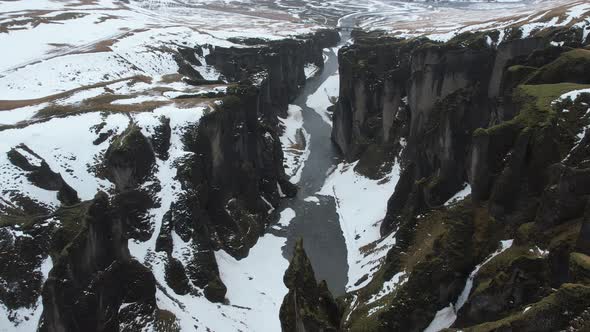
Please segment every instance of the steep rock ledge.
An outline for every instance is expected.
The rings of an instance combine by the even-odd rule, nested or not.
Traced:
[[[286,332],[297,331],[339,331],[338,327],[341,315],[340,309],[330,293],[325,281],[317,283],[313,269],[304,249],[302,240],[300,239],[296,243],[292,260],[284,276],[284,282],[289,290],[288,294],[285,296],[280,310],[280,315],[282,330]]]
[[[234,47],[230,48],[216,47],[206,56],[207,63],[215,66],[231,82],[238,82],[245,79],[249,79],[260,84],[260,112],[272,125],[277,125],[277,115],[285,117],[289,103],[295,99],[306,80],[304,69],[306,64],[313,64],[319,67],[323,67],[323,49],[336,46],[340,39],[339,33],[335,30],[320,30],[312,34],[299,36],[298,38],[273,41],[255,40],[246,39],[236,41],[246,44],[262,44],[257,46],[240,48]]]
[[[589,55],[582,42],[579,28],[540,31],[531,38],[519,39],[518,29],[462,34],[443,44],[422,39],[402,40],[374,33],[356,33],[355,44],[343,48],[339,53],[341,80],[339,101],[334,113],[333,140],[348,160],[398,162],[403,170],[381,226],[383,236],[395,232],[396,243],[367,286],[343,297],[346,307],[341,327],[346,330],[397,331],[423,331],[431,322],[439,327],[441,317],[452,317],[450,324],[469,331],[525,330],[550,331],[584,324],[584,308],[590,303],[584,298],[586,255],[586,227],[588,195],[585,189],[587,142],[583,137],[587,126],[587,95],[574,96],[572,100],[555,101],[567,92],[587,88]],[[447,202],[466,186],[473,193],[459,202]],[[499,240],[514,239],[512,247],[493,254]],[[543,314],[551,318],[541,326],[532,322]],[[572,312],[564,313],[562,309],[571,300]],[[367,168],[357,166],[357,171],[366,173]]]
[[[236,257],[245,257],[271,220],[273,210],[277,207],[282,196],[293,197],[297,188],[287,180],[283,166],[283,153],[279,138],[281,130],[277,116],[284,115],[289,104],[296,96],[305,82],[304,66],[310,62],[323,67],[323,48],[336,45],[340,37],[335,30],[322,30],[315,33],[294,39],[266,42],[267,45],[243,48],[213,48],[207,56],[207,63],[216,66],[227,79],[234,82],[228,88],[227,94],[213,112],[203,117],[199,125],[186,135],[185,142],[194,155],[185,165],[182,172],[183,184],[198,196],[199,213],[215,248],[223,248]],[[242,40],[247,44],[253,41]]]
[[[223,48],[211,48],[207,61],[215,62],[229,83],[227,91],[204,96],[218,106],[209,110],[191,127],[184,119],[180,127],[171,123],[175,119],[168,115],[153,119],[149,116],[129,115],[129,123],[122,118],[119,127],[102,132],[107,120],[92,128],[94,146],[108,146],[88,167],[90,173],[114,188],[90,201],[80,201],[76,192],[38,156],[24,146],[17,146],[9,153],[10,161],[29,178],[33,186],[56,192],[59,202],[54,206],[45,206],[17,193],[13,195],[23,209],[16,208],[8,202],[0,201],[0,250],[9,253],[0,259],[7,268],[0,273],[0,299],[15,326],[41,314],[41,294],[43,307],[40,329],[44,331],[105,330],[135,331],[149,327],[179,329],[175,313],[158,309],[155,298],[156,290],[166,293],[167,285],[175,293],[227,304],[226,287],[220,277],[214,251],[222,249],[238,258],[245,257],[269,223],[273,222],[281,197],[295,196],[297,188],[289,182],[284,172],[278,116],[284,113],[305,82],[304,67],[308,64],[323,65],[323,48],[334,46],[338,39],[337,31],[322,31],[315,34],[289,40],[264,42],[260,45],[224,50],[231,53],[216,60]],[[190,66],[200,48],[182,48],[175,59],[193,83],[208,84]],[[245,71],[233,76],[222,67],[228,61]],[[171,166],[177,174],[171,176],[162,168]],[[159,182],[171,178],[181,185]],[[178,147],[178,137],[183,134],[184,138]],[[252,51],[253,57],[241,56]],[[164,277],[157,271],[161,266]],[[21,283],[23,274],[29,276]]]
[[[275,208],[279,206],[281,197],[293,197],[298,189],[289,182],[283,167],[283,152],[279,138],[281,130],[277,117],[284,114],[290,101],[294,99],[305,82],[304,66],[311,62],[319,66],[323,65],[322,48],[333,46],[338,40],[338,32],[328,30],[295,39],[268,42],[254,47],[234,48],[210,48],[206,58],[207,64],[215,66],[230,83],[225,96],[218,103],[216,107],[203,117],[197,125],[186,131],[183,142],[186,150],[193,153],[179,166],[178,175],[183,191],[182,195],[165,216],[155,249],[168,253],[169,257],[166,269],[167,280],[176,293],[183,294],[189,291],[188,280],[202,289],[209,300],[217,302],[225,301],[226,288],[220,278],[214,251],[222,248],[236,258],[246,257],[251,248],[276,216]],[[184,267],[171,257],[173,246],[170,234],[173,230],[186,242],[191,242],[193,256]],[[240,41],[247,44],[250,40]]]
[[[155,302],[155,280],[150,270],[131,258],[124,237],[123,226],[120,219],[113,215],[108,198],[105,193],[99,193],[89,205],[81,223],[80,228],[73,240],[62,249],[56,252],[54,259],[55,263],[43,288],[44,312],[39,326],[40,331],[68,331],[79,330],[92,331],[119,330],[119,326],[128,324],[140,326],[154,320],[157,308]],[[120,310],[123,303],[127,304],[124,309]]]

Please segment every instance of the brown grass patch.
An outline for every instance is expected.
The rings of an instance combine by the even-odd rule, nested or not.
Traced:
[[[417,226],[414,239],[412,244],[405,253],[401,255],[401,256],[405,271],[412,271],[413,267],[424,259],[427,255],[431,253],[433,249],[434,243],[445,231],[447,227],[445,223],[440,221],[445,219],[440,217],[444,212],[434,210],[429,213],[435,215],[422,217]]]
[[[140,82],[151,83],[152,79],[149,77],[142,75],[138,75],[130,77],[124,78],[119,79],[80,87],[75,89],[44,97],[35,99],[19,100],[0,100],[0,111],[11,110],[18,108],[29,106],[37,105],[45,102],[49,102],[69,97],[75,93],[84,90],[100,87],[104,87],[111,84],[129,80],[129,81],[134,82]]]

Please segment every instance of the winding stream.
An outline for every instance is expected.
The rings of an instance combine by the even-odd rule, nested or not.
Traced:
[[[308,97],[318,90],[325,81],[338,72],[338,57],[336,53],[331,51],[321,73],[308,80],[300,95],[293,103],[301,108],[304,122],[304,128],[310,136],[309,146],[310,154],[304,165],[299,184],[299,191],[297,197],[288,200],[283,203],[283,209],[291,208],[297,214],[286,229],[287,244],[284,250],[284,257],[291,259],[295,241],[299,238],[303,238],[305,249],[311,261],[318,280],[326,280],[330,289],[335,296],[344,295],[348,277],[347,248],[341,228],[334,198],[329,196],[315,195],[323,186],[330,169],[340,162],[340,157],[330,138],[331,132],[331,126],[325,122],[317,112],[306,104]],[[350,32],[343,32],[340,46],[344,45],[350,38]],[[319,201],[305,201],[309,196],[315,196]]]

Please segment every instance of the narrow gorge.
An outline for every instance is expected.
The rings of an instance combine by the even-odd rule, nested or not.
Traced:
[[[381,265],[357,281],[365,286],[338,299],[340,318],[334,321],[323,291],[309,290],[307,277],[296,277],[288,295],[296,297],[302,316],[284,313],[283,330],[298,330],[293,326],[304,326],[306,330],[437,331],[450,327],[470,331],[582,331],[587,329],[587,287],[579,276],[587,251],[587,203],[585,187],[585,149],[588,101],[588,41],[585,29],[573,28],[549,29],[527,38],[522,37],[522,30],[515,28],[502,31],[464,32],[443,43],[424,39],[401,39],[378,32],[355,32],[353,45],[345,47],[339,52],[340,74],[340,97],[334,109],[332,138],[346,160],[356,161],[355,170],[369,178],[382,178],[394,165],[399,165],[400,173],[380,228],[382,239],[393,236],[396,242],[388,251]],[[293,262],[291,266],[306,267],[305,262]]]
[[[24,0],[0,0],[0,45],[11,48],[0,67],[0,331],[82,331],[261,331],[539,332],[590,331],[590,5],[587,1],[545,0],[438,2],[406,1],[241,1],[43,0],[35,5]]]

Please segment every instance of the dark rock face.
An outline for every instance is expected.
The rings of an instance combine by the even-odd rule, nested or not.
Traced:
[[[382,144],[395,149],[400,137],[407,137],[407,130],[408,110],[403,99],[407,94],[406,82],[410,75],[410,54],[414,47],[420,44],[420,41],[397,45],[395,40],[372,43],[369,37],[365,43],[360,37],[355,44],[341,49],[339,54],[340,72],[340,97],[334,113],[332,138],[347,159],[355,159],[371,144]]]
[[[71,331],[75,330],[96,331],[117,331],[124,320],[126,312],[140,308],[145,317],[127,317],[131,321],[135,319],[149,319],[156,309],[155,300],[155,279],[148,269],[130,257],[121,221],[112,212],[108,197],[100,192],[89,206],[79,231],[67,246],[55,258],[55,264],[43,289],[43,298],[44,310],[40,326],[40,331]],[[119,308],[124,303],[131,303],[131,308],[127,307],[120,312]]]
[[[213,221],[213,231],[222,246],[234,255],[245,256],[249,247],[253,245],[267,223],[268,210],[277,205],[279,197],[277,183],[286,177],[282,168],[282,154],[277,134],[272,128],[258,121],[258,94],[255,87],[246,87],[244,91],[238,91],[239,95],[226,98],[220,109],[202,119],[196,133],[196,145],[195,153],[198,157],[193,166],[191,177],[192,185],[196,188],[207,188],[207,193],[200,193],[200,205],[206,209],[209,219]]]
[[[7,268],[0,271],[0,301],[11,310],[35,306],[41,294],[44,308],[39,331],[137,331],[153,325],[159,331],[176,331],[180,330],[174,314],[156,307],[156,281],[150,269],[130,256],[127,241],[148,241],[155,233],[152,209],[169,202],[157,195],[164,185],[156,177],[155,169],[170,157],[172,130],[169,118],[162,117],[149,138],[142,133],[142,128],[133,122],[121,135],[115,136],[113,130],[99,134],[105,123],[95,126],[96,145],[111,141],[101,164],[93,166],[99,176],[112,182],[116,188],[108,195],[100,193],[91,201],[80,202],[75,191],[37,155],[25,146],[16,147],[9,153],[10,161],[23,170],[35,186],[57,192],[62,205],[57,209],[41,206],[26,197],[12,199],[22,201],[23,211],[13,209],[9,202],[0,201],[0,263]],[[227,289],[220,278],[214,250],[223,249],[238,258],[245,257],[264,230],[274,220],[281,197],[293,197],[298,190],[285,176],[278,117],[285,114],[288,104],[296,97],[305,81],[304,66],[310,63],[323,66],[323,48],[333,46],[338,42],[339,34],[331,29],[289,40],[267,42],[245,49],[210,48],[206,62],[217,66],[223,74],[221,78],[230,82],[228,93],[212,94],[210,98],[224,98],[221,105],[185,132],[186,157],[178,162],[178,176],[182,189],[165,214],[156,241],[156,248],[164,265],[165,282],[175,294],[201,296],[213,302],[226,302]],[[208,84],[193,66],[199,66],[203,47],[171,49],[181,73],[189,83]],[[324,302],[334,303],[324,283],[318,286],[318,297]],[[52,259],[53,266],[45,283],[40,267]],[[184,245],[188,255],[177,259],[172,255],[176,245]],[[338,312],[333,305],[326,313],[334,323]],[[176,234],[183,243],[172,241]],[[18,282],[27,274],[26,282]],[[17,315],[10,320],[23,319]]]
[[[181,262],[176,259],[172,257],[169,257],[169,261],[166,267],[165,273],[167,282],[174,291],[176,293],[180,295],[184,295],[189,293],[191,289],[190,287],[189,280],[186,275],[185,270]],[[225,294],[225,292],[222,296],[222,300]]]
[[[141,133],[141,129],[136,124],[131,124],[124,133],[114,139],[106,152],[105,156],[104,165],[107,178],[116,185],[118,191],[124,191],[128,189],[137,187],[140,184],[148,177],[155,162],[155,157],[154,152],[147,138]]]
[[[125,238],[131,238],[141,241],[146,241],[150,238],[153,231],[153,226],[147,211],[158,204],[149,189],[139,187],[151,176],[156,160],[155,146],[159,158],[167,158],[170,141],[170,131],[169,120],[161,119],[161,125],[157,127],[151,141],[144,136],[137,125],[132,124],[119,136],[114,138],[106,152],[103,167],[105,175],[110,181],[114,183],[117,191],[113,198],[112,203],[113,214],[119,218],[124,230]]]
[[[188,198],[193,201],[193,225],[210,236],[210,240],[197,241],[202,248],[223,248],[236,257],[245,257],[273,216],[270,212],[279,204],[280,191],[289,197],[296,195],[296,187],[288,181],[283,168],[283,154],[279,138],[278,116],[284,114],[290,101],[294,99],[305,82],[304,66],[308,63],[314,63],[319,66],[323,65],[322,50],[326,47],[332,46],[338,42],[339,36],[336,31],[328,30],[290,40],[274,41],[251,48],[212,48],[206,58],[208,64],[216,66],[229,81],[240,81],[228,87],[228,95],[214,112],[203,117],[198,126],[188,133],[185,139],[188,149],[196,154],[186,162],[183,178],[183,186],[190,189]],[[185,222],[175,223],[176,231],[186,232]]]
[[[209,65],[214,65],[231,84],[220,106],[200,120],[199,124],[187,130],[184,139],[186,150],[194,153],[181,164],[178,174],[184,192],[165,215],[156,244],[156,250],[167,253],[166,276],[168,283],[177,294],[184,294],[197,291],[189,286],[188,281],[203,291],[206,298],[214,302],[225,302],[226,288],[220,277],[214,251],[222,248],[235,257],[244,257],[276,215],[272,212],[279,204],[281,193],[292,198],[298,189],[288,181],[283,168],[283,154],[279,138],[280,130],[277,117],[287,109],[288,103],[294,99],[305,81],[304,66],[311,62],[321,66],[323,62],[322,54],[323,48],[334,45],[338,40],[336,31],[321,31],[315,34],[297,39],[270,42],[260,41],[242,41],[257,46],[246,48],[210,48],[206,60]],[[171,255],[174,245],[171,237],[173,230],[191,248],[192,256],[184,265],[174,259]],[[162,122],[158,135],[151,142],[158,158],[163,158],[169,136],[169,124]],[[192,49],[182,51],[185,61],[195,61]]]
[[[166,117],[160,117],[160,125],[153,129],[155,131],[151,139],[151,143],[156,156],[162,160],[166,160],[169,158],[169,154],[171,134],[172,130],[170,124],[170,119]]]
[[[151,222],[148,210],[154,206],[154,202],[152,196],[143,190],[137,189],[133,189],[119,193],[113,197],[112,204],[116,214],[124,226],[125,233],[126,238],[132,238],[142,241],[146,241],[150,238],[153,231],[153,226]]]
[[[9,159],[14,165],[27,172],[27,177],[31,183],[40,188],[47,190],[58,192],[58,198],[63,205],[70,205],[80,202],[76,191],[66,183],[60,174],[52,171],[46,161],[22,143],[18,148],[35,157],[40,161],[40,165],[32,165],[24,155],[14,148],[7,153]]]
[[[43,231],[38,229],[28,232],[27,236],[15,236],[13,232],[7,227],[2,227],[0,231],[0,263],[3,267],[0,276],[4,282],[0,286],[0,301],[9,309],[17,309],[23,307],[30,307],[35,304],[42,288],[43,277],[39,269],[41,262],[40,257],[47,257],[49,246],[48,236],[47,231]],[[23,282],[23,276],[26,276],[27,282]]]
[[[285,297],[281,306],[280,315],[282,331],[288,332],[293,331],[338,331],[341,313],[329,290],[325,281],[318,284],[315,278],[313,269],[309,260],[303,248],[302,240],[298,240],[293,257],[289,266],[284,276],[284,283],[289,288],[289,292]]]
[[[259,79],[265,77],[264,81],[261,85],[260,111],[271,123],[276,124],[276,115],[285,116],[288,104],[297,96],[306,79],[304,69],[306,63],[312,63],[323,68],[323,48],[335,46],[340,39],[338,32],[334,30],[321,30],[313,34],[300,36],[296,39],[290,39],[267,42],[257,47],[241,48],[231,48],[215,47],[206,57],[207,63],[216,67],[230,81],[234,82],[252,78],[253,74]],[[262,72],[267,72],[261,78]]]
[[[184,80],[191,82],[207,82],[200,73],[192,66],[202,66],[202,64],[197,57],[197,55],[202,56],[203,52],[202,48],[197,45],[197,46],[193,48],[189,47],[179,47],[176,53],[173,53],[173,60],[177,63],[178,67],[178,73],[184,76]]]
[[[517,39],[506,41],[496,48],[484,44],[484,38],[489,38],[492,43],[498,38],[498,34],[463,34],[445,44],[436,44],[422,40],[398,40],[387,37],[358,36],[355,44],[342,49],[339,55],[341,69],[340,99],[334,114],[333,140],[348,159],[363,158],[365,153],[375,146],[380,146],[396,155],[401,149],[400,139],[407,145],[401,159],[404,169],[399,189],[394,193],[388,214],[382,228],[384,234],[397,227],[399,215],[442,204],[467,182],[472,183],[475,198],[486,199],[490,192],[490,172],[500,172],[486,167],[497,165],[486,157],[499,155],[511,146],[518,129],[495,136],[491,147],[487,145],[491,138],[472,136],[476,129],[509,120],[516,115],[518,102],[512,98],[512,90],[519,82],[508,67],[517,65],[536,66],[548,70],[573,58],[578,62],[584,62],[584,52],[568,52],[561,58],[562,49],[541,53],[548,45],[548,40],[541,38]],[[521,83],[529,76],[519,78]],[[557,160],[546,161],[545,166]]]
[[[583,325],[588,264],[588,174],[588,96],[583,94],[573,100],[554,101],[566,92],[587,87],[576,83],[586,83],[589,54],[575,38],[577,29],[555,29],[550,33],[524,39],[506,38],[498,46],[498,32],[465,33],[446,43],[434,43],[423,40],[402,40],[370,34],[357,34],[356,43],[340,50],[341,95],[335,111],[332,138],[347,159],[364,161],[371,151],[383,149],[396,156],[402,170],[381,228],[382,235],[395,231],[396,243],[388,253],[384,264],[367,285],[345,300],[349,307],[346,321],[340,322],[346,329],[380,331],[420,331],[426,328],[438,311],[456,302],[470,273],[478,263],[485,262],[478,270],[466,303],[458,310],[454,328],[472,331],[550,331]],[[385,283],[402,272],[406,280],[376,303],[370,300]],[[471,195],[461,202],[446,206],[442,205],[463,187],[464,182],[471,186]],[[513,246],[487,261],[501,239],[514,239]],[[550,46],[551,38],[565,38],[569,47]],[[572,311],[562,311],[571,302]]]

